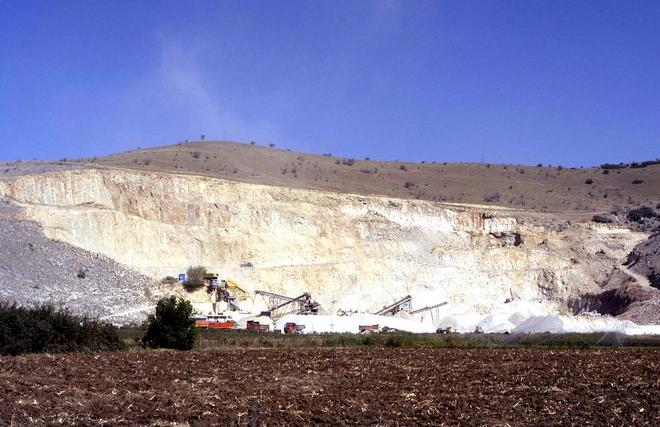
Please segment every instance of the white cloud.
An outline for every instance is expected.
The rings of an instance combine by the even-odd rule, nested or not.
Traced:
[[[157,75],[161,108],[178,121],[180,126],[198,134],[207,134],[207,139],[228,140],[248,142],[253,140],[263,142],[280,142],[282,129],[278,123],[262,116],[257,112],[253,112],[254,118],[247,118],[238,113],[239,109],[233,107],[234,100],[229,100],[229,95],[222,93],[221,86],[233,84],[240,86],[241,82],[222,82],[223,76],[222,70],[218,70],[204,64],[204,60],[208,55],[208,51],[202,46],[191,46],[179,41],[163,40]]]

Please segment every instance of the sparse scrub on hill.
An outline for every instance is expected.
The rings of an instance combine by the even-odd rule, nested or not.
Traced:
[[[448,202],[483,203],[483,197],[500,188],[505,189],[513,183],[517,191],[528,193],[527,205],[531,210],[552,211],[573,210],[583,195],[577,191],[566,194],[561,192],[562,187],[583,185],[589,176],[599,188],[594,193],[600,200],[592,199],[590,210],[608,211],[614,198],[626,199],[630,194],[638,202],[648,202],[651,184],[655,184],[660,167],[649,166],[652,162],[635,162],[639,165],[647,164],[647,168],[630,170],[630,163],[618,165],[602,165],[619,169],[558,167],[539,163],[537,170],[530,165],[480,164],[476,165],[433,162],[429,159],[413,163],[398,160],[378,162],[366,165],[364,156],[355,161],[356,168],[342,168],[349,159],[344,157],[335,158],[329,153],[324,153],[323,157],[307,153],[289,152],[285,149],[271,151],[267,157],[260,157],[259,171],[260,183],[276,186],[380,195],[413,199],[418,197],[403,186],[407,180],[421,183],[428,182],[427,194],[419,197],[428,200],[436,200],[441,192]],[[178,173],[198,173],[213,177],[254,183],[252,156],[258,156],[262,147],[251,147],[249,140],[246,144],[197,142],[182,147],[174,146],[161,150],[122,153],[98,160],[101,165],[122,166],[141,170],[174,171]],[[214,161],[214,167],[200,167],[206,155],[220,159],[232,159],[230,164]],[[150,166],[133,164],[135,158],[140,162],[147,156],[153,160]],[[491,204],[506,204],[513,195],[508,192],[498,201]],[[198,150],[202,156],[197,160],[189,154]],[[365,179],[365,175],[382,175],[377,179]],[[630,185],[634,179],[645,180],[642,184]],[[622,188],[615,196],[608,188]],[[290,172],[294,163],[299,167],[297,173]],[[320,172],[310,174],[311,167]],[[171,159],[179,153],[176,163]],[[603,176],[601,184],[596,176]],[[287,167],[287,173],[282,173],[283,167]],[[644,175],[631,173],[643,171]],[[168,155],[164,162],[162,155]],[[298,164],[303,157],[303,165]],[[516,204],[517,197],[510,206]]]
[[[606,163],[600,166],[603,169],[619,169],[626,168],[626,166],[622,163],[617,165],[615,164],[610,164]]]
[[[73,315],[67,308],[60,308],[48,303],[28,307],[2,302],[0,306],[0,355],[15,355],[31,353],[50,353],[84,351],[112,351],[121,350],[126,347],[119,338],[115,327],[90,318]]]
[[[490,195],[484,195],[484,201],[489,202],[497,202],[500,200],[501,196],[502,195],[498,192],[495,192]]]

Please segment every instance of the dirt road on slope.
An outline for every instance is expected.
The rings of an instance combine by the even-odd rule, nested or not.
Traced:
[[[636,273],[627,268],[625,265],[618,265],[617,268],[621,271],[625,273],[635,280],[639,285],[646,287],[651,287],[651,284],[649,280],[644,276]]]

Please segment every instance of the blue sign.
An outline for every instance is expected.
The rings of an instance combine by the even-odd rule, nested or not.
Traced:
[[[179,281],[183,281],[182,282],[186,280],[186,274],[179,274]]]

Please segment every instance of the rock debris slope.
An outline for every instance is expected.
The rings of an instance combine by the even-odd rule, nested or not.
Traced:
[[[166,289],[154,280],[114,261],[103,255],[86,251],[68,244],[47,238],[39,226],[34,222],[21,219],[21,210],[18,206],[5,202],[0,202],[0,239],[4,242],[0,246],[0,300],[22,304],[30,304],[38,302],[47,302],[66,306],[74,312],[95,317],[109,316],[131,307],[139,308],[134,314],[108,318],[109,320],[123,322],[142,319],[157,297],[165,293]]]
[[[535,217],[522,211],[473,205],[456,205],[238,183],[215,178],[135,171],[90,169],[10,177],[0,181],[0,197],[22,206],[25,218],[40,224],[46,236],[92,253],[98,253],[155,279],[184,272],[189,265],[202,264],[251,290],[261,289],[293,296],[307,291],[332,313],[339,309],[373,311],[408,294],[413,295],[413,308],[446,301],[455,306],[465,306],[467,310],[483,313],[507,299],[541,302],[559,312],[567,311],[567,301],[589,292],[596,292],[637,243],[649,235],[609,224],[581,223]],[[110,294],[122,294],[112,289],[113,283],[107,282],[104,290]],[[261,301],[255,300],[253,309],[264,308]]]

